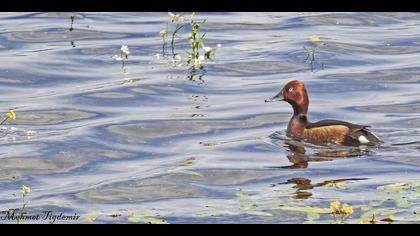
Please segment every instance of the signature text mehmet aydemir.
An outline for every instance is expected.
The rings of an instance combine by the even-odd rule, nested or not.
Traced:
[[[15,221],[19,218],[21,217],[21,221],[23,222],[28,221],[47,221],[52,224],[56,222],[57,221],[75,221],[79,220],[80,216],[76,212],[72,215],[66,215],[63,213],[56,213],[52,211],[48,210],[42,211],[41,213],[33,214],[29,214],[25,213],[21,215],[19,209],[10,209],[12,210],[5,211],[1,211],[0,214],[0,220],[3,221]]]

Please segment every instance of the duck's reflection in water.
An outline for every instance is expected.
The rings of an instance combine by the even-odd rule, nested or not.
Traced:
[[[291,165],[276,167],[272,168],[293,169],[308,168],[310,162],[332,161],[338,158],[347,158],[359,156],[368,155],[370,151],[364,147],[349,147],[341,146],[327,147],[307,145],[307,144],[297,141],[284,139],[279,142],[284,142],[283,146],[288,149],[289,153],[287,157]],[[296,188],[296,199],[309,199],[313,194],[309,191],[317,187],[330,186],[341,186],[338,184],[349,181],[365,180],[368,178],[347,178],[326,180],[318,183],[312,183],[312,180],[304,177],[297,177],[286,180],[288,181],[279,184],[294,184],[293,188]],[[273,187],[278,184],[272,184]],[[309,155],[307,150],[311,152]]]
[[[291,144],[286,143],[286,147],[290,150],[290,152],[287,156],[287,157],[289,161],[293,165],[285,166],[280,167],[283,168],[287,168],[294,169],[307,168],[308,166],[308,162],[317,161],[329,161],[330,159],[308,155],[306,155],[306,151],[304,146]]]
[[[309,179],[302,177],[298,177],[287,180],[285,183],[278,183],[281,184],[294,184],[296,185],[292,187],[296,189],[296,198],[299,199],[307,199],[312,196],[312,193],[308,191],[317,187],[330,186],[349,181],[365,180],[368,178],[356,178],[338,179],[328,180],[318,183],[314,183]]]
[[[284,140],[284,147],[288,148],[289,153],[287,157],[291,165],[283,166],[276,168],[286,168],[291,169],[308,168],[310,162],[332,161],[333,159],[342,158],[356,157],[357,156],[368,155],[370,151],[365,147],[356,147],[334,146],[329,147],[317,146],[311,146],[302,142],[291,140]],[[307,155],[306,148],[310,149],[311,153]]]

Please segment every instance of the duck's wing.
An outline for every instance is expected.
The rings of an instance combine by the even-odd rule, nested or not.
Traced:
[[[350,129],[361,129],[370,127],[371,126],[364,125],[360,125],[347,122],[338,120],[323,120],[313,123],[309,123],[306,127],[307,129],[323,127],[327,126],[342,125],[347,127]]]
[[[306,127],[306,129],[325,128],[330,130],[334,129],[338,131],[340,127],[345,127],[348,129],[342,129],[341,133],[345,132],[342,142],[343,145],[357,146],[362,145],[376,145],[382,142],[377,136],[368,129],[371,126],[365,125],[360,125],[338,120],[323,120],[318,122],[313,123],[309,123]]]

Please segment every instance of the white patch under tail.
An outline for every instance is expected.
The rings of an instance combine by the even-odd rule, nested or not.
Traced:
[[[366,136],[361,135],[360,135],[358,139],[358,141],[362,144],[366,144],[371,142],[365,137]]]

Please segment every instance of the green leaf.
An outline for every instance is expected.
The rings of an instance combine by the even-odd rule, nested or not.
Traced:
[[[222,213],[218,212],[202,212],[204,213],[199,213],[192,216],[194,217],[209,217],[222,215]]]
[[[205,117],[208,115],[204,114],[192,114],[191,117]]]
[[[394,217],[393,219],[394,221],[409,222],[420,222],[420,216],[416,216],[414,217]]]
[[[331,209],[329,208],[325,208],[306,206],[279,206],[273,209],[288,211],[294,211],[308,213],[327,214],[331,213]]]
[[[335,187],[342,190],[346,190],[348,188],[346,186],[339,184],[335,184]]]
[[[157,219],[159,218],[141,216],[139,217],[135,216],[134,212],[133,214],[132,212],[130,216],[128,219],[128,221],[135,223],[141,222],[149,224],[168,224],[168,222],[162,219]]]
[[[415,181],[410,183],[409,185],[414,188],[419,187],[420,187],[420,179],[419,181]]]
[[[397,206],[400,207],[408,207],[412,205],[412,203],[404,199],[397,199],[399,200],[395,200]]]
[[[175,170],[171,169],[170,171],[169,169],[169,172],[178,173],[186,174],[188,175],[192,175],[196,176],[203,177],[203,175],[197,172],[185,170]]]
[[[320,218],[320,214],[315,212],[307,212],[307,220],[310,221],[314,221],[319,219]]]
[[[162,219],[155,218],[149,217],[141,217],[141,221],[149,224],[169,224],[168,222]]]
[[[89,215],[85,215],[81,218],[85,221],[88,222],[94,222],[99,216],[99,214],[87,214]]]
[[[236,197],[237,196],[240,198],[249,198],[250,196],[246,194],[240,193],[236,193]]]
[[[372,217],[372,215],[375,215],[375,217],[380,216],[384,216],[395,215],[397,213],[404,212],[407,210],[401,209],[392,209],[381,208],[377,209],[373,209],[362,214],[362,217]]]
[[[241,205],[240,208],[242,210],[247,210],[257,207],[257,204],[256,203],[252,203],[252,204],[245,205]]]
[[[393,183],[395,184],[391,184],[380,186],[376,189],[382,192],[386,192],[390,193],[395,192],[399,192],[404,191],[408,189],[408,187],[407,183]]]
[[[191,166],[194,162],[197,159],[194,157],[189,157],[184,161],[175,165],[176,167],[180,167]]]
[[[246,214],[258,216],[268,217],[272,217],[273,215],[271,213],[260,211],[249,211],[247,212],[246,213]]]

